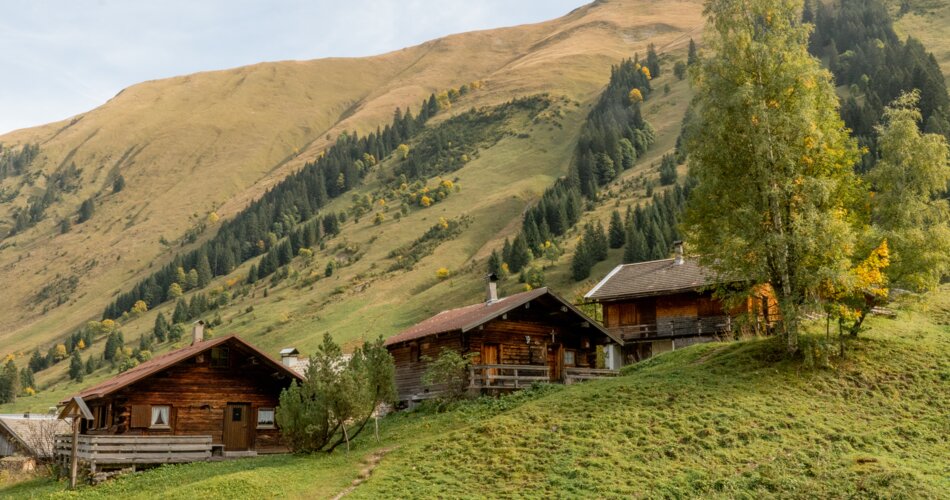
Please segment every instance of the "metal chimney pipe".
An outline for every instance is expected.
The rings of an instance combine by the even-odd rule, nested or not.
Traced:
[[[674,242],[673,243],[675,251],[675,258],[674,263],[677,265],[682,265],[684,262],[683,241],[679,240]]]

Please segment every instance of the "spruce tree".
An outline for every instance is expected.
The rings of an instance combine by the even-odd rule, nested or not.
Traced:
[[[608,232],[609,234],[609,246],[614,249],[623,247],[625,242],[625,234],[624,225],[619,212],[620,211],[614,210],[611,215]]]
[[[79,350],[74,350],[71,356],[69,371],[69,378],[77,382],[82,382],[85,374],[85,368],[80,356]]]
[[[199,256],[197,268],[197,285],[199,288],[203,288],[211,282],[213,275],[207,255],[203,251]]]
[[[590,275],[593,264],[593,258],[591,257],[586,238],[582,238],[575,251],[571,263],[571,272],[572,278],[576,281],[581,281],[587,279]]]
[[[116,193],[120,192],[124,189],[125,185],[125,181],[124,177],[120,174],[115,179],[113,183],[113,192]]]
[[[252,264],[249,269],[246,282],[249,284],[253,284],[257,281],[258,277],[258,269],[256,265]]]
[[[153,335],[155,339],[159,342],[163,342],[167,339],[168,335],[169,327],[168,323],[163,312],[159,312],[156,318],[153,329]]]
[[[509,269],[512,273],[517,273],[529,263],[532,257],[524,238],[520,235],[515,238],[511,248],[511,256],[508,261]]]
[[[36,385],[33,370],[28,366],[21,369],[20,374],[20,386],[22,389],[31,388],[36,389]]]
[[[608,256],[608,238],[601,222],[597,221],[596,225],[590,225],[590,232],[588,236],[589,242],[589,248],[591,251],[591,256],[594,262],[598,262],[606,260]]]
[[[691,66],[699,61],[696,43],[691,37],[688,46],[688,50],[687,65]]]
[[[189,319],[189,312],[188,307],[183,299],[179,299],[177,303],[174,311],[172,317],[172,324],[181,324],[186,323]],[[109,360],[108,356],[106,359]]]
[[[500,277],[502,274],[502,262],[501,258],[496,250],[492,250],[492,251],[487,263],[488,271],[490,273]]]
[[[16,402],[16,398],[20,391],[20,375],[14,361],[11,356],[4,365],[0,373],[0,404]]]

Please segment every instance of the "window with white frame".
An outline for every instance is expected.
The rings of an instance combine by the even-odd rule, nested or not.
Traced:
[[[575,364],[575,352],[570,350],[566,350],[564,354],[564,364],[568,366],[574,366]]]
[[[151,405],[151,413],[150,428],[170,428],[170,406],[166,405]]]
[[[259,408],[257,411],[257,428],[275,428],[275,408]]]

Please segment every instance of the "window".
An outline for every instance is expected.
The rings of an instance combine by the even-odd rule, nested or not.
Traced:
[[[564,352],[564,361],[565,365],[571,366],[575,365],[575,352],[570,350],[568,350]]]
[[[166,405],[153,405],[151,408],[151,413],[150,428],[170,428],[170,406]]]
[[[229,365],[229,351],[227,347],[215,347],[211,349],[211,366],[217,368],[227,368]]]
[[[259,408],[257,411],[257,428],[275,428],[275,412],[274,408]]]
[[[420,362],[420,349],[419,345],[414,343],[410,345],[410,362]]]

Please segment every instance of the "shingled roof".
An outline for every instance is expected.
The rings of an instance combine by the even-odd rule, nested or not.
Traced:
[[[490,303],[479,303],[455,309],[443,311],[387,339],[384,344],[388,346],[437,334],[457,331],[466,332],[486,323],[516,308],[543,296],[549,296],[559,302],[603,334],[613,339],[611,335],[595,321],[591,319],[573,305],[544,287],[502,298]]]
[[[0,431],[9,435],[25,453],[38,457],[47,457],[52,455],[53,447],[53,436],[69,432],[70,428],[68,423],[49,415],[41,415],[18,414],[14,415],[0,415]]]
[[[154,374],[169,368],[196,355],[212,348],[232,341],[251,351],[263,361],[279,371],[302,381],[303,377],[295,371],[288,368],[247,342],[234,335],[199,342],[164,354],[143,363],[99,384],[85,389],[78,394],[83,400],[89,400],[105,396]],[[67,403],[73,396],[61,400],[61,404]]]
[[[685,260],[678,264],[674,258],[645,262],[619,265],[585,295],[585,298],[600,301],[661,295],[699,290],[719,283],[714,273],[691,260]]]

